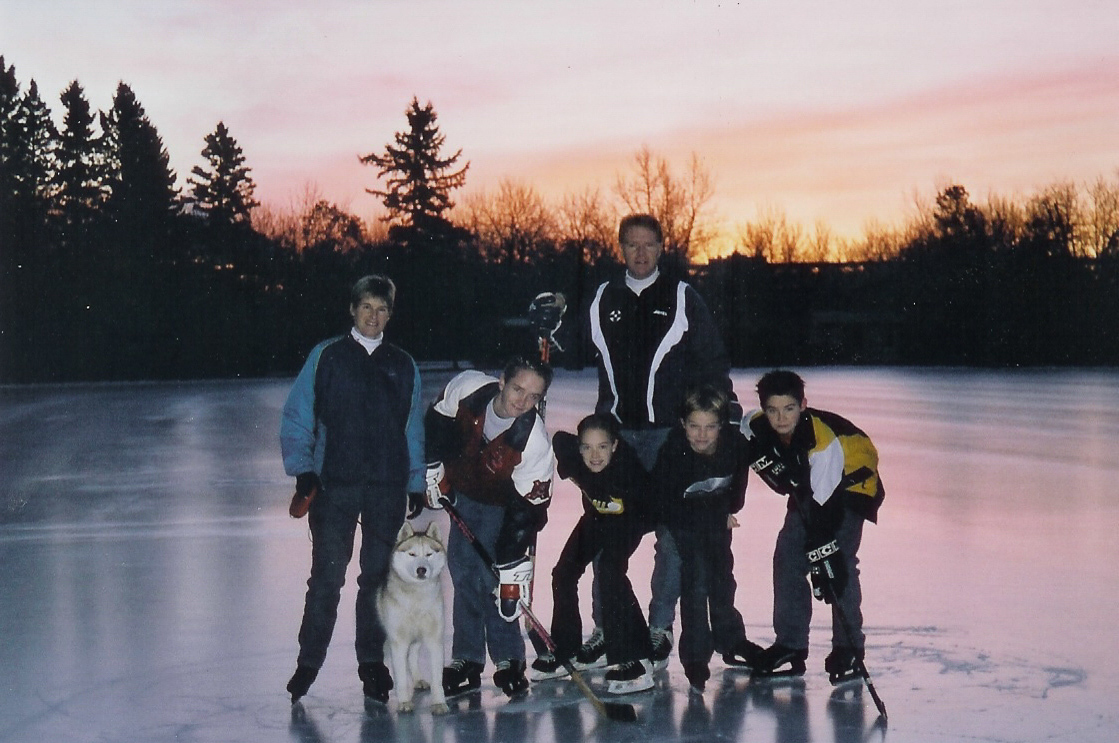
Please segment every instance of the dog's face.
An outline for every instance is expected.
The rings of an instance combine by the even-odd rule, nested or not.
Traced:
[[[423,532],[415,532],[410,523],[405,523],[398,534],[396,546],[392,558],[392,571],[407,583],[421,583],[438,579],[446,565],[446,553],[436,525],[432,522]]]

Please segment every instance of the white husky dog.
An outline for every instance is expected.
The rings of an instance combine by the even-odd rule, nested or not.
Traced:
[[[446,565],[446,554],[436,524],[429,524],[425,531],[416,532],[407,521],[399,531],[388,576],[377,595],[377,606],[386,634],[385,650],[390,659],[399,712],[414,711],[413,690],[431,688],[432,714],[448,713],[441,677],[444,661],[444,602],[440,577]],[[419,672],[419,651],[423,647],[431,676],[425,681]]]

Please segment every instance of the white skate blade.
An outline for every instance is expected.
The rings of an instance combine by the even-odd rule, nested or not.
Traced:
[[[576,660],[572,661],[574,667],[578,670],[590,670],[606,668],[607,664],[605,654],[604,654],[591,663],[583,663]]]
[[[647,674],[643,674],[642,676],[632,680],[618,681],[612,680],[608,681],[607,689],[607,693],[614,695],[622,695],[642,692],[653,688],[654,682],[652,678]]]
[[[569,673],[567,669],[561,665],[555,671],[543,671],[531,668],[529,669],[528,676],[529,680],[534,681],[543,681],[567,677]]]

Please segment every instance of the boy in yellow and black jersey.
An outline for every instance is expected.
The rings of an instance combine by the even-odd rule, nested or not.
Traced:
[[[824,663],[833,684],[857,677],[864,650],[858,558],[864,520],[874,522],[885,494],[878,472],[878,454],[868,435],[845,418],[829,412],[807,407],[803,380],[792,371],[774,369],[756,383],[761,408],[744,416],[741,427],[750,444],[751,469],[776,492],[789,497],[788,512],[776,543],[774,555],[774,616],[775,644],[755,658],[755,675],[800,675],[805,672],[813,597],[832,605],[832,651]]]

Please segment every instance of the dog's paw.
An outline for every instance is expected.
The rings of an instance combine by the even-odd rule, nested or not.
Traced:
[[[437,703],[432,705],[431,710],[432,715],[439,716],[449,713],[450,709],[446,703]]]
[[[399,702],[397,709],[398,713],[406,714],[413,713],[415,709],[414,702],[410,701],[403,701]]]
[[[417,680],[414,687],[415,691],[428,691],[430,688],[430,684],[425,680]]]

